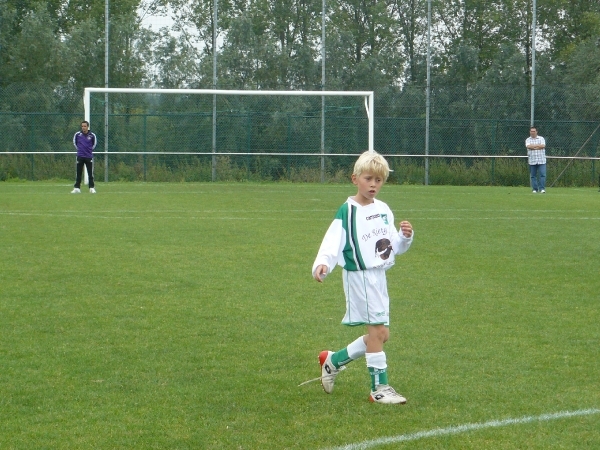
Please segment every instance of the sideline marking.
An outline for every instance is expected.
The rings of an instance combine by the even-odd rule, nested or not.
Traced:
[[[43,213],[19,211],[0,211],[0,215],[20,217],[25,216],[56,217],[88,218],[103,219],[148,219],[148,216],[119,216],[97,215],[96,214],[102,214],[119,212],[143,214],[151,213],[153,211],[99,211],[98,213],[74,210],[55,213]],[[563,217],[549,216],[527,217],[512,217],[504,216],[502,217],[474,217],[470,218],[464,217],[411,217],[410,220],[447,221],[491,221],[508,220],[512,221],[521,220],[531,221],[540,220],[599,221],[600,217]],[[232,217],[198,216],[192,214],[216,214],[220,211],[189,211],[191,215],[165,216],[155,216],[150,218],[160,220],[181,220],[185,219],[200,220],[250,220],[254,221],[258,220],[271,221],[314,221],[314,218],[296,217],[285,218],[275,216],[271,217]],[[304,212],[301,210],[294,210],[291,212]],[[323,221],[330,221],[330,219],[319,219]],[[160,213],[165,211],[154,211]]]
[[[542,421],[547,421],[578,416],[592,415],[600,413],[600,409],[587,409],[575,411],[565,411],[556,413],[544,414],[537,416],[527,416],[515,419],[495,420],[483,423],[475,423],[436,429],[428,431],[424,431],[408,434],[377,439],[354,444],[350,444],[343,446],[329,448],[328,450],[362,450],[372,448],[377,446],[410,441],[426,438],[443,436],[462,433],[482,429]]]

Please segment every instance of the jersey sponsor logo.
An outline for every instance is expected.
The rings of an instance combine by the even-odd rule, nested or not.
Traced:
[[[375,229],[375,228],[368,233],[363,234],[362,239],[364,241],[366,241],[372,238],[372,237],[376,237],[381,235],[385,235],[389,234],[387,228],[379,228]]]
[[[376,215],[373,215],[366,217],[367,222],[369,220],[375,219],[380,217],[380,214],[374,214]]]
[[[387,239],[382,239],[377,241],[375,245],[375,256],[383,260],[387,260],[390,256],[392,252],[392,247],[391,242]]]
[[[378,237],[378,236],[382,235],[384,236],[388,234],[388,229],[386,228],[380,228],[376,229],[373,229],[368,233],[363,234],[362,239],[365,242],[372,238]]]

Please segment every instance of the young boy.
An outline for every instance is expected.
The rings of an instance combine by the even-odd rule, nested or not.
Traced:
[[[321,381],[324,391],[329,394],[333,391],[335,379],[345,365],[364,355],[371,380],[370,401],[387,404],[403,404],[407,401],[388,384],[386,357],[382,347],[389,337],[389,301],[385,271],[394,265],[395,255],[406,252],[412,243],[413,233],[411,224],[406,221],[400,222],[400,234],[394,226],[394,216],[388,205],[375,198],[389,175],[389,165],[381,155],[373,151],[367,151],[361,155],[355,163],[352,179],[353,184],[357,186],[357,194],[349,198],[339,209],[323,240],[312,269],[313,277],[320,283],[339,264],[343,269],[343,284],[346,300],[346,312],[341,324],[351,326],[366,325],[367,333],[335,353],[327,350],[320,352],[319,359],[322,374]]]

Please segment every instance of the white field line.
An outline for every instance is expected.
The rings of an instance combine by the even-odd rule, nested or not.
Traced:
[[[496,217],[471,217],[467,218],[461,217],[444,217],[446,218],[438,217],[408,217],[407,220],[452,220],[461,221],[496,220],[541,220],[539,219],[548,220],[600,220],[600,217],[565,217],[553,216],[521,217],[500,216]]]
[[[262,214],[269,213],[279,214],[286,213],[331,213],[331,209],[316,209],[304,210],[300,209],[296,210],[251,210],[253,209],[245,210],[240,209],[214,210],[207,209],[203,210],[182,209],[168,210],[146,210],[124,209],[116,209],[112,210],[103,210],[102,213],[129,213],[144,214],[142,213],[153,214],[180,213],[209,214],[231,214],[233,211],[237,213],[258,213]],[[80,213],[82,212],[91,214],[97,212],[93,210],[88,210],[79,209],[75,210],[69,210],[57,211],[60,213]],[[20,213],[27,214],[38,214],[28,210],[14,210],[12,211],[0,211],[0,213],[9,214],[11,213],[16,214]],[[530,214],[531,210],[526,212]]]
[[[29,216],[42,217],[54,217],[83,218],[103,219],[144,220],[202,220],[225,221],[287,221],[314,221],[314,219],[308,218],[265,217],[232,217],[208,215],[204,216],[195,215],[175,216],[139,216],[105,215],[101,215],[94,213],[83,214],[79,212],[53,213],[27,213],[5,212],[0,211],[0,216],[8,216],[25,217]]]
[[[10,211],[0,211],[0,216],[8,216],[23,217],[27,216],[44,217],[59,217],[82,218],[109,219],[141,219],[146,220],[150,219],[163,220],[208,220],[253,221],[309,221],[314,222],[316,219],[312,217],[287,217],[283,216],[263,217],[249,217],[239,216],[235,217],[208,215],[195,215],[198,214],[220,214],[224,212],[210,211],[189,211],[190,214],[184,215],[155,216],[165,211],[132,211],[132,213],[141,214],[155,214],[151,217],[135,215],[128,216],[118,215],[106,215],[114,212],[111,211],[104,211],[100,214],[91,212],[86,213],[81,211],[67,211],[59,213],[42,213]],[[564,217],[554,216],[520,217],[502,216],[492,217],[413,217],[408,216],[403,218],[412,221],[491,221],[508,220],[512,221],[521,220],[531,221],[532,220],[564,220],[575,221],[573,220],[595,221],[600,220],[600,217]],[[321,219],[327,222],[331,221],[331,218]],[[122,214],[124,211],[114,211]],[[268,213],[264,211],[260,213]]]
[[[381,438],[354,444],[350,444],[343,446],[329,448],[328,450],[363,450],[373,448],[378,446],[411,441],[427,438],[433,438],[443,436],[459,434],[467,432],[490,428],[502,427],[535,422],[543,422],[581,416],[591,415],[600,413],[600,409],[586,409],[575,411],[567,411],[555,413],[544,414],[537,416],[528,416],[512,419],[494,420],[483,423],[474,423],[435,429],[427,431],[422,431],[403,435]]]
[[[592,211],[583,209],[575,210],[550,210],[502,209],[406,209],[401,211],[401,215],[408,216],[412,214],[435,213],[447,212],[456,213],[468,212],[473,213],[496,213],[503,214],[526,213],[528,218],[530,214],[538,213],[561,214],[588,213]],[[107,213],[121,212],[119,213],[150,213],[154,214],[161,213],[179,213],[183,212],[206,213],[231,213],[233,209],[202,209],[198,210],[192,209],[180,209],[171,210],[167,209],[153,209],[149,210],[137,209],[123,209],[103,210]],[[318,208],[302,209],[278,209],[274,210],[262,209],[241,209],[235,208],[236,213],[260,212],[261,214],[268,213],[274,213],[278,214],[285,213],[293,213],[297,212],[304,213],[326,213],[331,214],[332,208],[316,209]],[[28,210],[13,210],[14,213],[26,213],[31,212]],[[90,210],[78,209],[77,212],[94,212],[94,210]],[[60,212],[71,212],[69,210]]]

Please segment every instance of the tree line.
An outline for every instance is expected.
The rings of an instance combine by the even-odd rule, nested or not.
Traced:
[[[213,53],[218,52],[217,87],[227,89],[321,89],[321,0],[222,0],[218,2],[217,41],[213,42],[213,0],[119,0],[110,2],[109,78],[111,87],[213,88]],[[26,92],[12,100],[2,97],[0,110],[44,110],[50,106],[57,110],[56,98],[79,102],[84,86],[104,86],[104,0],[0,0],[0,89],[26,84]],[[414,87],[421,89],[426,80],[427,0],[326,0],[326,90],[410,91]],[[532,59],[532,0],[432,0],[431,66],[432,86],[530,86]],[[551,0],[537,3],[536,86],[586,86],[583,118],[595,117],[597,113],[600,60],[600,0]],[[171,15],[172,27],[158,30],[143,28],[143,16],[162,13]]]

